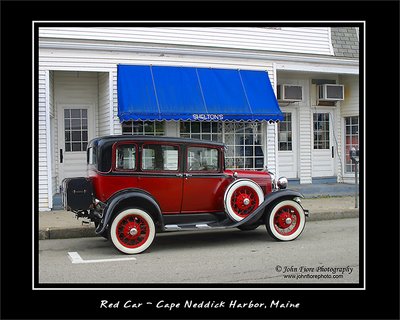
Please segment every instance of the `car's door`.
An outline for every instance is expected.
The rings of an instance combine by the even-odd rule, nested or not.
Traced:
[[[182,188],[183,181],[181,165],[182,157],[180,156],[181,150],[181,146],[177,144],[158,142],[146,142],[141,147],[141,157],[140,166],[141,172],[138,179],[138,187],[150,193],[160,205],[163,214],[172,214],[180,212],[182,199]]]
[[[183,195],[181,213],[188,213],[213,212],[220,212],[224,211],[223,198],[226,187],[230,181],[223,172],[223,161],[221,148],[207,145],[188,145],[185,150],[185,154],[183,188]]]

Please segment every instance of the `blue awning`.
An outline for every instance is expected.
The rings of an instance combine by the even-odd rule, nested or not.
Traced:
[[[262,71],[181,67],[118,65],[118,115],[121,122],[132,120],[198,120],[211,121],[215,120],[272,121],[283,120],[283,116],[272,88],[267,72]]]

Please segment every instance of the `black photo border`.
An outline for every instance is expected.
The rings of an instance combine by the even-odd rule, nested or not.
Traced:
[[[34,185],[37,181],[39,167],[31,165],[32,173],[28,169],[28,156],[16,158],[12,156],[22,136],[25,150],[32,150],[34,159],[38,159],[38,151],[33,148],[38,137],[28,136],[27,132],[38,132],[37,114],[32,114],[32,103],[38,88],[37,71],[31,72],[37,58],[37,50],[31,47],[35,29],[32,21],[95,21],[140,20],[165,21],[166,17],[160,17],[163,8],[182,9],[183,3],[152,2],[147,4],[136,2],[99,2],[91,1],[82,3],[66,2],[3,2],[1,17],[1,149],[0,153],[1,173],[1,318],[159,318],[361,318],[398,318],[399,287],[398,240],[398,215],[389,217],[394,231],[385,236],[385,242],[377,241],[377,246],[389,243],[392,253],[389,257],[374,246],[377,224],[374,209],[381,207],[382,196],[374,196],[377,186],[387,198],[397,191],[391,186],[377,185],[373,165],[380,151],[391,150],[394,141],[385,140],[376,147],[374,141],[374,130],[366,131],[360,125],[360,132],[365,134],[366,143],[360,168],[368,182],[365,195],[360,188],[360,218],[364,202],[368,224],[364,225],[361,218],[360,231],[366,229],[366,275],[360,265],[361,284],[367,288],[321,285],[329,290],[320,290],[313,285],[302,285],[296,290],[287,290],[295,286],[286,284],[252,290],[235,290],[230,288],[214,290],[187,290],[184,285],[176,290],[142,290],[128,286],[122,290],[104,290],[91,286],[93,290],[74,290],[83,285],[56,288],[52,285],[44,290],[33,290],[38,264],[32,270],[31,251],[38,253],[37,241],[31,242],[31,224],[37,224],[28,213],[38,208]],[[388,122],[399,119],[395,110],[385,111],[382,106],[382,88],[398,93],[399,21],[398,2],[297,2],[274,2],[228,3],[233,13],[230,21],[315,21],[315,16],[309,12],[299,17],[297,13],[305,9],[323,10],[317,21],[365,21],[365,35],[366,61],[360,54],[360,79],[366,77],[366,85],[360,80],[360,97],[365,97],[366,114],[360,111],[360,124],[366,122],[366,128],[374,128],[377,120],[384,119]],[[100,310],[98,306],[101,299],[116,300],[167,301],[182,302],[189,298],[198,301],[230,300],[249,301],[279,300],[300,303],[301,308],[262,311],[253,309],[191,310],[178,309],[170,312],[147,307],[141,310]],[[178,21],[204,21],[202,13],[211,21],[222,21],[219,10],[207,11],[216,4],[195,2],[187,5],[193,10],[191,15],[174,19],[173,15],[167,20]],[[385,159],[384,166],[394,170],[397,181],[399,164],[397,154]],[[377,31],[392,33],[392,42],[384,44]],[[160,6],[159,13],[149,18],[153,5]],[[381,68],[391,71],[382,84]],[[260,16],[260,7],[269,7],[267,17]],[[126,8],[135,9],[136,14],[129,18]],[[289,14],[282,11],[289,5],[292,9]],[[393,124],[389,131],[398,130],[398,125]],[[17,135],[22,126],[25,133]],[[398,98],[392,105],[399,107]],[[14,184],[20,185],[20,190],[15,190]],[[360,261],[364,251],[360,246]],[[228,21],[227,25],[239,25]],[[31,76],[35,85],[32,89]],[[275,13],[271,20],[271,11]],[[382,58],[382,46],[385,50]],[[31,202],[27,194],[32,195]]]

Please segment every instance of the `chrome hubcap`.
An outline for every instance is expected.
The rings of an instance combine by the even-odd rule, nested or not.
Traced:
[[[246,198],[243,200],[243,204],[247,206],[248,204],[249,206],[250,200],[251,199]]]
[[[135,228],[131,228],[129,231],[129,233],[131,236],[135,236],[138,232],[139,231]]]
[[[286,217],[285,223],[289,225],[292,223],[292,219],[288,217],[287,219]]]

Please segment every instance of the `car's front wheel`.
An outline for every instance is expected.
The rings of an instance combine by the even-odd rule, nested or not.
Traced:
[[[224,203],[225,211],[228,215],[233,221],[240,221],[244,219],[256,210],[263,201],[264,197],[263,191],[259,185],[253,181],[248,179],[238,179],[228,186],[225,192],[224,197]]]
[[[265,224],[268,232],[274,239],[282,241],[288,241],[296,239],[302,232],[305,226],[305,219],[306,217],[303,209],[300,204],[293,200],[283,200],[285,201],[278,202],[270,209],[266,216]]]
[[[128,208],[118,213],[114,218],[109,230],[109,237],[116,249],[127,254],[137,254],[142,252],[149,248],[155,237],[155,225],[151,216],[146,212],[141,209],[135,208]]]

